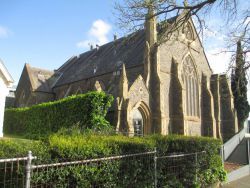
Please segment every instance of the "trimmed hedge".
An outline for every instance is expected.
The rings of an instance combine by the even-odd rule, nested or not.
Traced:
[[[205,187],[214,183],[225,180],[225,174],[219,152],[221,141],[215,139],[203,137],[190,137],[173,135],[169,136],[154,135],[143,137],[128,137],[115,135],[111,136],[85,134],[85,135],[75,131],[74,133],[64,132],[51,135],[45,143],[34,141],[29,144],[23,143],[24,148],[21,147],[22,143],[17,143],[6,141],[0,141],[0,148],[4,148],[1,157],[5,151],[7,156],[26,156],[28,150],[32,150],[34,154],[38,156],[43,163],[55,162],[84,159],[98,158],[108,156],[128,154],[149,151],[153,151],[156,146],[157,150],[157,156],[165,156],[174,153],[188,153],[206,151],[203,155],[198,155],[197,170],[193,166],[195,162],[195,155],[188,157],[183,164],[181,160],[174,164],[170,163],[174,160],[157,159],[157,169],[158,183],[159,187]],[[66,167],[58,171],[52,169],[33,174],[32,182],[41,184],[46,182],[50,182],[59,187],[65,187],[69,180],[73,185],[80,187],[90,187],[90,185],[100,185],[103,187],[132,187],[136,184],[139,187],[150,187],[154,181],[154,160],[152,155],[148,158],[136,157],[124,160],[115,160],[99,162],[99,166],[94,164],[81,166]],[[174,165],[181,174],[182,179],[177,179],[175,173],[170,169],[171,165]],[[34,160],[35,164],[38,161]]]
[[[191,153],[203,151],[206,151],[206,153],[198,155],[198,169],[196,172],[193,166],[195,161],[195,155],[189,157],[181,167],[180,171],[183,175],[181,180],[174,179],[176,175],[169,168],[171,160],[159,159],[157,163],[158,183],[159,186],[187,187],[204,186],[210,185],[219,181],[225,180],[226,174],[219,154],[219,150],[222,144],[220,140],[204,137],[190,137],[175,135],[167,136],[155,135],[143,137],[135,137],[131,138],[122,136],[104,136],[88,135],[83,137],[82,135],[61,135],[57,134],[50,137],[49,141],[50,147],[51,145],[52,158],[59,159],[69,158],[75,160],[84,158],[86,159],[114,155],[151,151],[156,147],[158,156],[165,156],[174,153]],[[87,181],[92,182],[94,177],[97,184],[103,184],[114,177],[121,168],[124,176],[127,177],[127,182],[123,180],[123,186],[125,183],[125,187],[131,187],[135,183],[142,183],[137,179],[142,179],[143,184],[138,185],[138,187],[148,187],[153,180],[154,175],[152,171],[154,163],[152,156],[150,160],[142,161],[134,159],[134,161],[124,161],[120,163],[110,162],[108,168],[104,168],[102,173],[86,173],[82,178],[78,179],[80,186],[82,181]],[[119,185],[119,180],[113,179],[112,184]],[[97,168],[95,169],[91,169],[91,172],[100,170]],[[107,179],[103,179],[103,172],[105,175]],[[197,173],[198,175],[197,180],[195,174]],[[91,184],[85,184],[87,187]],[[105,169],[109,171],[105,173]],[[113,170],[111,174],[110,168]]]
[[[15,135],[22,136],[27,138],[38,139],[49,135],[56,132],[63,127],[68,128],[76,125],[83,129],[87,129],[102,130],[109,127],[110,125],[108,121],[105,118],[108,108],[110,107],[113,100],[113,97],[102,92],[91,92],[75,96],[71,96],[64,99],[53,102],[44,103],[24,108],[19,108],[7,109],[5,112],[4,126],[3,128],[4,134],[11,135]]]
[[[14,158],[25,157],[28,155],[28,151],[32,151],[32,153],[34,156],[38,156],[40,157],[36,160],[36,163],[38,163],[42,161],[46,161],[50,159],[51,159],[50,152],[48,146],[48,145],[41,141],[35,141],[23,139],[2,138],[1,138],[0,141],[0,158]]]
[[[194,169],[188,167],[195,163],[195,157],[194,155],[187,158],[186,164],[181,167],[182,173],[184,174],[181,182],[176,181],[168,181],[172,180],[176,177],[167,171],[169,171],[168,165],[169,161],[165,160],[159,162],[159,166],[161,166],[160,172],[159,183],[163,185],[167,183],[168,184],[174,183],[175,187],[191,187],[188,181],[192,180],[192,187],[198,186],[199,187],[206,187],[210,185],[219,181],[224,181],[226,176],[219,152],[222,144],[221,140],[207,137],[190,137],[177,135],[165,136],[154,135],[150,137],[156,142],[156,146],[158,149],[159,156],[164,156],[170,153],[193,153],[203,151],[207,152],[206,153],[198,155],[198,164],[197,162],[198,171],[194,171]],[[196,181],[195,174],[198,173],[197,182]]]

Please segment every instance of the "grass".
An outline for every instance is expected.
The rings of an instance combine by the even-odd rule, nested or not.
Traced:
[[[25,143],[35,141],[33,140],[27,139],[20,136],[14,135],[5,135],[1,138],[0,137],[0,141],[1,139],[5,140],[11,140],[20,142]]]

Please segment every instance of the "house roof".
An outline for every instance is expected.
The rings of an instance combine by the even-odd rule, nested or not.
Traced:
[[[37,91],[44,92],[51,92],[52,85],[55,80],[54,75],[54,73],[56,72],[34,67],[32,67],[28,64],[25,64],[26,69],[30,78],[32,89]]]
[[[128,37],[124,37],[111,42],[99,47],[99,49],[94,49],[81,54],[77,57],[73,57],[70,59],[62,66],[57,70],[61,75],[57,82],[55,86],[58,86],[66,84],[96,76],[115,71],[122,68],[122,64],[126,64],[126,68],[143,64],[143,54],[145,43],[145,34],[144,30],[141,30],[132,34]]]
[[[30,76],[32,80],[33,89],[38,91],[51,92],[52,88],[68,84],[93,77],[96,77],[104,74],[111,73],[118,70],[121,70],[123,64],[125,64],[126,68],[130,68],[135,66],[139,66],[143,65],[144,61],[145,37],[145,30],[143,29],[124,37],[118,39],[91,50],[83,53],[77,56],[72,57],[61,66],[61,67],[54,71],[50,71],[29,66],[30,71]],[[178,17],[176,16],[158,24],[157,28],[158,32],[163,32],[161,26],[164,26],[165,23],[173,23]]]
[[[99,49],[94,49],[81,54],[77,56],[72,57],[57,70],[56,71],[60,76],[56,82],[54,86],[55,87],[97,76],[104,74],[111,73],[117,70],[122,68],[122,64],[125,64],[126,68],[129,68],[140,65],[143,65],[144,52],[145,46],[145,30],[143,29],[124,37],[116,40],[99,47]],[[161,33],[161,25],[167,23],[172,24],[177,18],[177,16],[174,16],[158,24],[157,30]]]
[[[7,86],[8,84],[8,86],[11,85],[14,81],[12,77],[5,66],[2,60],[0,58],[0,76],[2,76]]]

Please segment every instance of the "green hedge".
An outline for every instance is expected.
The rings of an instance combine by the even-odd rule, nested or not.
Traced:
[[[39,156],[39,159],[46,161],[51,158],[47,144],[41,141],[34,141],[23,139],[2,138],[1,138],[0,141],[0,158],[11,158],[26,157],[28,153],[28,151],[32,151],[33,155],[38,156]]]
[[[179,186],[182,187],[191,187],[188,181],[192,180],[192,186],[205,187],[219,181],[224,181],[226,176],[221,159],[219,152],[222,144],[221,140],[211,138],[207,137],[191,137],[175,135],[169,136],[156,136],[154,135],[150,137],[156,142],[156,146],[158,149],[158,156],[164,156],[170,153],[193,153],[202,151],[206,152],[197,155],[198,159],[197,164],[198,170],[196,171],[189,166],[193,165],[195,161],[195,155],[188,156],[183,166],[179,166],[183,174],[182,181],[180,182],[170,181],[175,179],[175,175],[168,172],[169,170],[168,165],[171,160],[159,160],[160,171],[159,180],[159,184],[165,185],[167,183],[168,184],[174,183],[175,187]],[[196,181],[195,173],[198,173],[197,182]]]
[[[39,158],[42,157],[43,162],[62,161],[97,158],[108,156],[119,155],[149,151],[153,151],[156,146],[157,150],[157,156],[164,156],[176,153],[187,153],[205,151],[202,155],[198,155],[197,170],[193,168],[195,160],[194,154],[182,163],[180,161],[176,161],[175,165],[181,164],[180,169],[181,179],[176,178],[176,174],[170,170],[173,160],[157,159],[157,174],[159,187],[205,187],[214,183],[225,179],[225,172],[219,155],[219,151],[222,141],[210,138],[178,136],[176,135],[167,136],[155,135],[143,137],[133,137],[133,138],[115,135],[113,136],[82,134],[74,132],[74,134],[62,133],[58,133],[50,136],[46,143],[40,145],[43,152],[34,152]],[[138,187],[151,187],[154,180],[154,159],[152,155],[149,157],[137,157],[124,160],[113,160],[99,163],[99,165],[94,164],[88,165],[67,167],[62,169],[46,169],[46,171],[39,171],[33,174],[32,182],[42,184],[48,182],[52,183],[58,187],[65,187],[70,180],[72,186],[79,187],[88,187],[101,185],[101,187],[134,187],[135,184]],[[0,142],[0,147],[5,148],[6,143]],[[15,152],[19,149],[23,153],[28,153],[23,151],[23,148],[19,147]],[[42,142],[33,142],[37,144]],[[32,147],[26,149],[32,149]],[[9,152],[9,150],[4,151]]]
[[[131,138],[122,136],[115,136],[87,135],[83,136],[79,134],[70,135],[56,134],[50,137],[49,142],[51,153],[51,157],[58,160],[68,158],[75,160],[80,159],[97,158],[105,156],[152,151],[153,151],[156,146],[158,156],[165,156],[174,153],[188,153],[206,151],[206,153],[198,155],[197,172],[193,167],[195,160],[195,155],[188,157],[180,167],[179,171],[182,173],[182,179],[175,179],[176,175],[172,173],[174,169],[170,170],[169,166],[178,164],[171,164],[172,160],[161,159],[157,160],[157,167],[158,185],[161,187],[183,187],[204,186],[212,184],[219,181],[223,181],[225,177],[225,174],[219,153],[221,142],[220,140],[202,137],[189,137],[173,135],[171,136],[165,136],[157,135],[142,137],[143,138],[135,137]],[[107,187],[114,185],[117,187],[131,187],[135,184],[139,187],[150,187],[150,186],[154,180],[154,163],[152,155],[149,159],[141,161],[141,157],[132,159],[134,160],[116,161],[105,163],[101,169],[95,166],[89,169],[84,169],[84,173],[79,177],[79,169],[71,169],[70,172],[77,185],[87,187],[93,182],[97,185],[104,185]],[[58,175],[54,174],[53,179],[58,180],[60,179]],[[123,175],[120,178],[116,179],[121,171]],[[198,175],[197,180],[195,174],[197,173]],[[61,181],[62,185],[66,182]],[[105,173],[105,179],[103,176]]]
[[[53,102],[44,103],[24,108],[18,108],[8,109],[5,111],[4,128],[3,127],[4,134],[11,135],[15,135],[22,136],[27,138],[38,139],[56,132],[63,127],[71,127],[76,125],[84,129],[92,129],[99,130],[109,127],[109,122],[105,118],[108,108],[110,107],[113,100],[113,97],[102,92],[91,92],[75,96],[71,96],[67,98]]]
[[[153,151],[156,146],[157,150],[157,156],[164,156],[175,153],[191,153],[203,151],[207,152],[199,154],[197,163],[198,171],[191,167],[195,161],[195,155],[189,156],[182,166],[179,166],[180,173],[183,173],[181,181],[173,179],[177,176],[170,171],[169,166],[173,160],[159,159],[157,163],[158,167],[158,185],[163,186],[167,185],[171,187],[170,185],[182,187],[199,186],[209,185],[225,179],[225,173],[219,153],[220,148],[222,144],[220,140],[204,137],[190,137],[175,135],[167,136],[155,135],[143,137],[135,137],[131,138],[122,136],[104,136],[88,135],[83,137],[82,135],[59,135],[57,134],[50,137],[49,142],[52,149],[52,158],[65,158],[78,159],[83,157],[86,158],[92,158],[129,153],[135,153],[149,151]],[[92,174],[86,173],[79,182],[93,179],[93,175],[97,181],[99,177],[103,182],[96,182],[103,183],[114,176],[117,171],[122,168],[124,176],[127,177],[127,182],[122,181],[126,186],[124,187],[130,187],[130,183],[136,180],[138,185],[140,177],[143,180],[144,184],[138,187],[148,187],[149,183],[153,181],[153,166],[154,162],[151,160],[141,162],[136,160],[134,161],[126,161],[118,164],[116,163],[110,166],[109,170],[113,168],[114,172],[107,176],[107,179],[101,178],[104,174]],[[198,175],[197,180],[195,174],[197,173]],[[171,164],[175,166],[179,164]],[[92,170],[92,172],[99,169]],[[118,182],[111,182],[115,184]],[[116,168],[113,166],[118,165]],[[119,180],[117,186],[120,183]]]

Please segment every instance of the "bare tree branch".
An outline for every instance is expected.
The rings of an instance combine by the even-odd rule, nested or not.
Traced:
[[[235,27],[227,33],[227,50],[223,51],[223,53],[229,53],[234,54],[236,47],[237,41],[241,40],[242,43],[243,53],[246,58],[249,56],[250,50],[250,7],[246,7],[246,11],[239,10],[239,6],[240,0],[191,0],[187,4],[187,0],[183,3],[178,0],[124,0],[121,2],[115,4],[115,9],[119,27],[125,30],[130,33],[143,28],[144,27],[145,19],[149,19],[156,16],[160,24],[160,29],[167,29],[167,32],[162,32],[162,35],[158,36],[158,42],[159,44],[169,39],[175,31],[180,30],[191,17],[195,20],[196,25],[199,29],[198,28],[198,33],[203,37],[203,31],[207,28],[205,19],[208,17],[213,9],[217,9],[223,17],[225,26],[223,27],[234,26],[235,24]],[[183,17],[180,18],[171,23],[165,21],[172,17],[179,16],[182,11],[186,12]],[[153,9],[154,13],[151,17],[147,17],[148,10],[149,8]],[[233,54],[231,58],[231,63],[230,67],[232,68],[235,58]],[[249,61],[246,65],[245,70],[250,69],[250,64]]]

